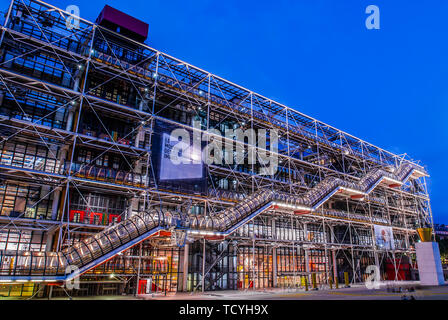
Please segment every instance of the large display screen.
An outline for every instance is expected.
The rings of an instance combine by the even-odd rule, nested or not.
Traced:
[[[207,191],[206,165],[203,163],[201,155],[202,143],[197,146],[193,143],[193,136],[192,131],[185,135],[190,137],[190,140],[177,137],[172,133],[181,127],[161,120],[155,120],[154,133],[152,139],[152,164],[154,168],[153,172],[155,176],[158,188],[184,193],[205,195]]]
[[[375,238],[376,244],[380,249],[394,250],[395,249],[392,228],[390,227],[378,225],[374,225]]]
[[[160,172],[159,176],[160,180],[174,180],[195,179],[199,179],[203,178],[203,164],[201,154],[201,150],[194,149],[193,146],[185,142],[172,139],[171,135],[163,132],[161,141],[160,166]]]

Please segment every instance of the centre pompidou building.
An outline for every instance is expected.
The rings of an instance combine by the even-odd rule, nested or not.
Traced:
[[[64,295],[63,284],[78,278],[80,287],[70,292],[75,295],[89,295],[233,289],[238,290],[312,286],[364,282],[368,275],[365,268],[372,265],[379,268],[382,280],[414,280],[416,266],[414,245],[418,239],[416,228],[432,225],[432,217],[425,179],[428,175],[425,168],[408,157],[389,152],[265,97],[145,45],[149,25],[108,6],[103,9],[95,24],[41,1],[14,0],[2,11],[0,50],[0,294],[12,296]],[[212,132],[240,129],[266,132],[266,145],[224,137],[224,144],[265,152],[277,160],[276,171],[261,174],[267,164],[262,162],[204,163],[173,168],[166,157],[170,144],[165,137],[178,128],[206,135]],[[233,158],[235,151],[225,152],[226,158]]]

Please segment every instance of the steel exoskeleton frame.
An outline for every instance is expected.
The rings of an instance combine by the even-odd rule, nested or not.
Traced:
[[[64,244],[72,245],[72,235],[92,234],[106,226],[73,222],[69,217],[71,198],[75,195],[89,206],[84,193],[106,190],[126,198],[128,203],[122,214],[122,220],[143,209],[158,207],[180,209],[188,202],[203,209],[202,215],[211,215],[262,188],[273,188],[295,195],[302,194],[329,175],[352,183],[376,168],[397,168],[406,161],[426,171],[406,155],[395,155],[292,109],[157,50],[82,19],[79,29],[67,30],[65,23],[69,14],[60,9],[40,1],[15,0],[11,2],[3,24],[0,42],[3,57],[0,66],[0,83],[2,87],[2,101],[11,100],[21,117],[2,114],[1,122],[3,151],[7,142],[28,141],[41,145],[54,154],[51,160],[57,164],[50,170],[34,161],[32,165],[4,161],[0,162],[0,169],[5,180],[37,185],[48,185],[51,189],[43,198],[52,198],[52,213],[44,219],[31,219],[2,215],[2,230],[34,228],[47,233],[47,250],[60,250]],[[338,195],[325,207],[305,216],[292,216],[290,212],[277,208],[263,214],[264,218],[275,219],[284,215],[299,225],[314,224],[330,238],[321,243],[299,239],[278,239],[271,234],[268,242],[289,246],[290,244],[325,250],[325,255],[352,254],[347,260],[353,271],[352,281],[360,281],[358,274],[360,266],[355,264],[355,254],[373,253],[377,262],[390,256],[398,274],[397,258],[412,252],[412,245],[416,240],[415,227],[433,223],[425,180],[423,176],[405,183],[398,189],[385,185],[360,201]],[[169,119],[168,110],[187,110],[191,116],[203,120],[202,133],[231,124],[241,128],[279,130],[279,149],[277,154],[281,170],[271,176],[259,176],[253,164],[249,170],[231,165],[209,165],[207,173],[209,182],[207,195],[193,195],[160,188],[154,175],[151,153],[151,144],[156,120],[197,131],[184,121]],[[127,166],[126,178],[112,180],[100,177],[100,173],[84,174],[86,164],[75,161],[75,152],[83,148],[99,150],[91,164],[105,154],[116,153]],[[354,243],[358,231],[366,228],[373,239],[373,224],[383,223],[377,219],[386,219],[386,224],[392,226],[397,239],[403,238],[403,245],[392,252],[378,249],[373,241],[365,246]],[[34,119],[28,114],[24,98],[40,100],[42,95],[52,96],[55,107],[52,112]],[[132,130],[121,138],[135,143],[119,143],[109,128],[106,116],[119,117],[133,123]],[[105,88],[113,82],[126,83],[135,93],[134,101],[104,96]],[[22,60],[45,66],[39,59],[52,56],[53,78],[31,73],[23,63],[20,70],[17,66]],[[86,112],[99,122],[104,135],[101,139],[80,130]],[[45,121],[64,109],[63,125],[58,127]],[[231,193],[214,182],[223,180],[230,181],[236,186]],[[333,229],[343,225],[347,233],[341,238],[336,237]],[[120,43],[127,49],[128,55],[118,57]],[[107,80],[92,84],[95,74]],[[328,259],[327,274],[331,274],[334,263]],[[56,73],[69,76],[58,83]],[[331,208],[345,203],[345,210]],[[98,168],[90,168],[91,172],[101,172]],[[14,52],[14,47],[20,47],[22,51]],[[54,243],[49,234],[56,234]],[[230,239],[241,239],[233,234]],[[13,52],[8,58],[4,52]]]

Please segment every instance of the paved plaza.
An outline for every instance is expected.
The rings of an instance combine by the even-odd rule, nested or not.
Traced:
[[[104,296],[72,297],[71,300],[415,300],[448,300],[448,285],[433,287],[423,287],[417,282],[394,282],[390,283],[382,283],[379,289],[367,289],[365,285],[357,285],[347,288],[343,287],[338,289],[322,288],[318,290],[285,289],[233,291],[223,291],[188,293],[183,292],[167,294],[160,293],[140,295]],[[51,299],[53,300],[68,300],[71,298],[67,297],[57,297]],[[0,298],[0,300],[13,300],[13,298]]]

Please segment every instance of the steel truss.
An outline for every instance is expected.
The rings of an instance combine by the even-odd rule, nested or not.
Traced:
[[[432,225],[432,216],[426,182],[426,169],[407,155],[396,155],[213,74],[81,18],[79,29],[67,30],[66,25],[67,12],[41,1],[12,0],[2,25],[0,43],[0,127],[2,155],[0,162],[0,174],[6,193],[10,185],[41,189],[30,209],[13,215],[2,209],[0,230],[37,230],[46,236],[44,250],[57,252],[74,245],[77,241],[104,229],[117,221],[111,220],[99,225],[91,208],[98,194],[115,196],[123,205],[117,207],[113,218],[125,220],[139,212],[156,209],[175,212],[183,217],[199,207],[199,217],[213,216],[233,206],[259,190],[270,189],[300,197],[325,179],[334,178],[356,184],[372,171],[380,169],[391,172],[408,163],[420,173],[396,186],[384,182],[361,199],[345,194],[333,194],[324,205],[303,216],[284,208],[270,208],[237,229],[226,239],[238,241],[238,246],[244,246],[245,240],[255,253],[256,247],[270,245],[274,248],[291,246],[305,251],[322,250],[326,258],[324,282],[337,273],[334,261],[342,258],[350,269],[352,282],[363,281],[365,267],[358,262],[364,257],[371,257],[378,266],[385,259],[392,259],[397,276],[402,255],[412,256],[417,238],[415,227]],[[262,165],[208,165],[207,170],[207,194],[195,194],[158,185],[153,163],[152,150],[156,121],[210,135],[210,130],[228,127],[275,130],[279,131],[279,170],[271,176],[259,175]],[[278,219],[288,219],[307,233],[307,226],[324,236],[319,243],[306,238],[281,239],[272,232],[266,239],[239,235],[244,225],[253,226],[261,221],[272,227]],[[391,226],[394,232],[396,250],[381,250],[375,245],[373,229],[375,224]],[[42,217],[28,213],[43,202],[51,203]],[[75,221],[73,211],[91,212],[90,221]],[[105,167],[104,163],[113,158],[119,163],[119,169]],[[206,266],[204,259],[202,279],[213,269],[215,261]],[[192,128],[192,119],[201,120],[201,129]],[[261,148],[244,142],[244,148]],[[204,235],[196,234],[193,239],[204,239]],[[230,189],[219,184],[226,180]],[[335,235],[334,228],[345,232]],[[234,144],[234,140],[225,138],[225,142]],[[74,210],[73,203],[84,210]],[[360,242],[361,235],[369,241]],[[124,127],[128,129],[118,133]]]

